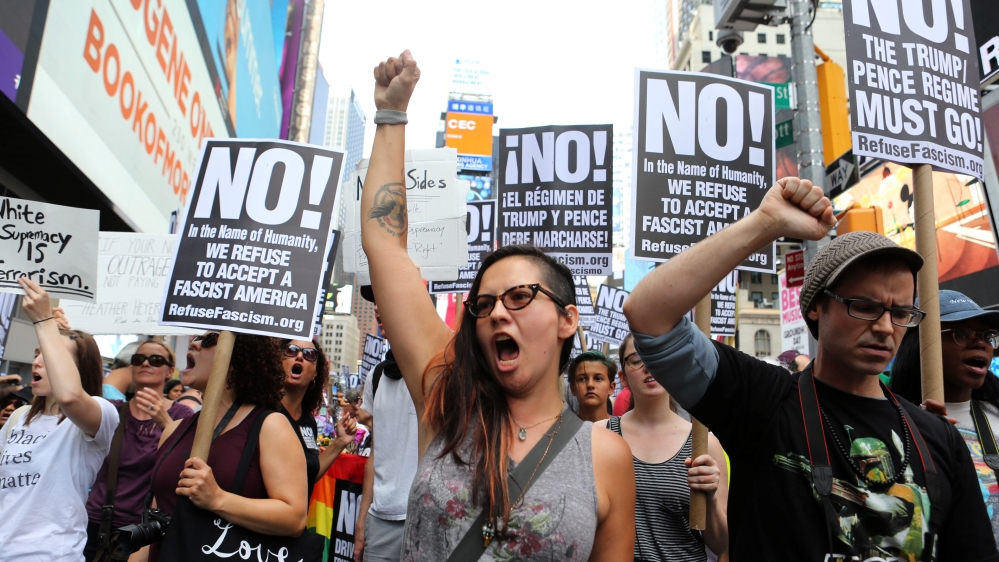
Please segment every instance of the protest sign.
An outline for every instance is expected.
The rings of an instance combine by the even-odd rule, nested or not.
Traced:
[[[731,271],[711,292],[711,309],[710,332],[711,336],[735,336],[736,330],[736,307],[739,271]]]
[[[799,297],[801,290],[801,286],[788,286],[786,272],[780,271],[779,276],[782,346],[782,350],[794,350],[801,354],[807,355],[809,351],[808,329],[800,310]]]
[[[623,312],[623,305],[630,293],[622,289],[601,285],[598,290],[597,301],[595,307],[596,314],[595,320],[588,330],[587,343],[592,350],[596,342],[607,343],[613,346],[619,346],[630,332],[627,320]]]
[[[336,255],[341,241],[341,233],[337,230],[333,230],[331,234],[333,240],[327,257],[322,276],[322,281],[316,302],[315,315],[312,334],[313,338],[319,337],[322,331],[323,317],[325,311],[327,296],[330,295],[330,284],[335,262]]]
[[[542,249],[577,275],[607,276],[612,274],[612,158],[610,153],[613,134],[611,125],[580,125],[576,126],[553,126],[500,130],[500,178],[498,184],[499,217],[497,223],[497,235],[500,247],[515,244],[532,244]]]
[[[468,183],[457,179],[457,153],[452,147],[428,150],[406,150],[405,157],[403,186],[406,190],[408,231],[407,242],[409,255],[420,269],[424,280],[449,281],[458,278],[458,268],[468,263],[467,231],[465,224]],[[357,169],[348,185],[352,186],[344,198],[347,221],[344,234],[344,267],[346,271],[356,273],[358,284],[370,285],[367,257],[363,251],[361,235],[361,195],[369,161],[365,159],[358,163]],[[391,184],[384,186],[371,186],[372,189],[393,189]],[[380,196],[376,193],[376,205]]]
[[[802,250],[789,251],[785,255],[785,260],[786,266],[785,271],[785,275],[787,279],[787,285],[790,287],[802,287],[805,276],[805,258],[803,249]]]
[[[99,211],[61,206],[0,196],[0,292],[24,294],[16,279],[26,276],[36,282],[53,297],[94,302],[97,289],[97,252]]]
[[[594,309],[592,297],[586,276],[574,276],[575,291],[577,308],[579,312],[579,326],[591,326],[594,322],[596,313]]]
[[[387,348],[385,339],[368,333],[365,337],[362,360],[358,375],[359,379],[359,384],[363,384],[374,368],[379,363],[384,360],[385,355]]]
[[[173,335],[192,334],[197,332],[187,328],[159,325],[161,298],[173,256],[177,235],[112,232],[100,232],[98,242],[97,296],[93,303],[66,301],[61,303],[73,328],[93,334],[140,334]]]
[[[665,72],[635,69],[635,140],[633,153],[632,250],[635,259],[663,262],[748,214],[759,205],[775,179],[774,116],[773,88],[765,85],[703,73]],[[775,272],[775,246],[771,244],[750,256],[738,268],[752,271]]]
[[[354,538],[356,522],[360,514],[365,466],[369,458],[344,452],[339,455],[325,474],[315,485],[308,510],[307,528],[325,537],[326,545],[324,560],[331,562],[353,562]]]
[[[14,308],[16,301],[16,295],[9,293],[0,293],[0,357],[4,356],[6,346],[11,324],[11,320],[14,314]]]
[[[949,0],[916,1],[844,0],[843,7],[854,154],[900,163],[931,164],[935,169],[974,176],[983,181],[984,169],[977,53],[969,0]]]
[[[168,282],[164,287],[160,322],[165,325],[220,329],[284,338],[311,339],[316,300],[323,281],[323,269],[332,244],[332,216],[344,158],[342,152],[287,141],[227,140],[210,139],[204,143],[193,190],[182,219]]]
[[[496,202],[491,201],[472,201],[467,203],[466,232],[467,230],[468,258],[467,264],[459,267],[457,279],[450,281],[429,281],[429,294],[458,293],[465,293],[469,291],[484,256],[493,250],[495,237],[495,216]]]

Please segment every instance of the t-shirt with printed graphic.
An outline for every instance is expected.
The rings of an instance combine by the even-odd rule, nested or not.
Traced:
[[[5,561],[83,561],[83,550],[86,542],[87,515],[85,504],[88,490],[109,451],[113,434],[119,419],[117,409],[104,398],[93,397],[101,407],[101,421],[95,436],[91,437],[68,419],[60,420],[60,416],[38,415],[26,427],[27,415],[21,416],[5,443],[0,432],[0,515],[4,521],[0,525],[0,557]]]
[[[992,526],[993,532],[999,543],[999,488],[995,471],[986,464],[982,447],[976,430],[971,412],[971,401],[959,403],[944,403],[949,417],[955,418],[958,422],[956,426],[968,447],[978,477],[980,489],[985,502],[988,515]],[[999,410],[994,405],[984,402],[979,402],[990,424],[994,435],[999,429]]]
[[[797,387],[800,373],[792,374],[713,341],[718,358],[717,368],[703,395],[689,411],[712,430],[731,458],[732,473],[728,510],[731,560],[791,560],[813,562],[831,560],[882,561],[922,559],[928,512],[940,518],[937,560],[958,561],[999,560],[972,462],[960,435],[948,422],[900,399],[925,440],[941,480],[940,493],[930,506],[919,456],[892,402],[849,394],[816,380],[816,392],[828,421],[826,433],[834,480],[831,500],[838,517],[831,545],[823,508],[811,482],[809,457]],[[904,478],[897,484],[872,486],[860,478],[850,466],[847,457],[874,482],[891,482],[901,470]],[[650,368],[650,372],[670,387],[669,374]],[[907,440],[911,462],[902,462]],[[645,348],[643,359],[653,351]]]

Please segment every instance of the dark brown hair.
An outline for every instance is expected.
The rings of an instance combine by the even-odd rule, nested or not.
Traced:
[[[77,330],[60,330],[60,335],[70,338],[75,344],[75,351],[73,357],[79,373],[83,389],[89,396],[102,396],[102,388],[104,375],[103,364],[99,348],[95,340],[90,334]],[[32,419],[44,412],[46,397],[41,396],[35,396],[25,419],[25,426],[29,426]],[[65,414],[60,411],[59,424],[65,419]]]
[[[429,390],[424,414],[427,425],[438,433],[444,444],[439,459],[450,453],[456,463],[463,465],[473,464],[472,501],[484,508],[491,518],[500,518],[506,526],[510,505],[507,486],[510,416],[505,391],[489,366],[479,344],[476,329],[476,318],[462,313],[454,336],[441,354],[430,363],[427,370],[440,369],[440,375]],[[524,257],[539,267],[544,284],[567,305],[576,305],[574,280],[570,271],[536,247],[528,245],[504,246],[485,257],[469,291],[470,298],[478,295],[483,275],[493,264],[510,257]],[[568,364],[573,342],[572,337],[563,341],[559,363],[559,373],[564,372]],[[554,306],[558,314],[565,315],[566,311],[556,304],[540,301],[536,305]]]
[[[277,410],[284,393],[283,389],[285,376],[281,355],[280,339],[240,333],[235,333],[235,340],[231,357],[229,374],[226,386],[235,390],[236,400],[244,404],[251,404],[273,410]]]
[[[316,375],[303,397],[301,406],[303,412],[314,414],[321,404],[323,392],[327,385],[330,377],[330,369],[328,360],[321,345],[314,338],[312,342],[318,353],[316,364]],[[292,340],[290,339],[282,339],[280,347],[282,362],[282,372],[283,370],[283,352],[285,348]]]

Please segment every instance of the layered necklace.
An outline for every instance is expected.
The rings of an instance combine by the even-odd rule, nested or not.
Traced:
[[[910,459],[911,438],[902,408],[898,401],[892,401],[900,418],[904,440],[904,450],[901,468],[895,472],[894,478],[887,482],[879,482],[871,480],[852,457],[839,439],[824,409],[820,406],[820,411],[826,426],[836,446],[856,475],[870,487],[875,488],[889,486],[894,484],[903,483],[906,469]],[[894,472],[894,462],[889,453],[886,462],[890,463]]]
[[[526,427],[521,425],[515,420],[513,420],[519,430],[518,435],[519,441],[525,441],[527,437],[527,431],[541,424],[561,416],[565,406],[564,401],[562,401],[559,411],[554,415]]]

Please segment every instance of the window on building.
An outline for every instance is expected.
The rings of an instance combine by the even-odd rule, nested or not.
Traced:
[[[784,34],[776,34],[776,43],[779,44],[784,44],[786,43],[786,39]]]
[[[770,338],[770,334],[765,330],[759,330],[755,333],[754,340],[754,351],[756,357],[763,357],[771,355]]]
[[[762,273],[758,272],[751,272],[750,275],[750,283],[755,284],[761,284],[762,282]]]
[[[750,54],[747,52],[740,52],[739,54],[742,55],[747,56]]]
[[[777,274],[771,274],[770,276],[772,284],[777,285],[779,282],[779,278]]]
[[[771,298],[774,303],[778,302],[779,300],[779,293],[777,292],[772,292],[771,294]]]
[[[762,292],[758,291],[754,291],[750,293],[750,299],[754,304],[754,308],[760,308],[762,300],[763,300],[763,296]]]
[[[710,63],[711,61],[711,52],[707,50],[703,51],[702,52],[702,62],[705,63]]]
[[[713,41],[713,30],[709,30],[709,38],[708,36],[709,41]]]
[[[758,33],[757,36],[758,43],[765,44],[767,43],[767,37],[765,33]]]
[[[763,52],[759,53],[759,56],[761,57],[765,57],[769,56],[765,53],[761,53]]]

